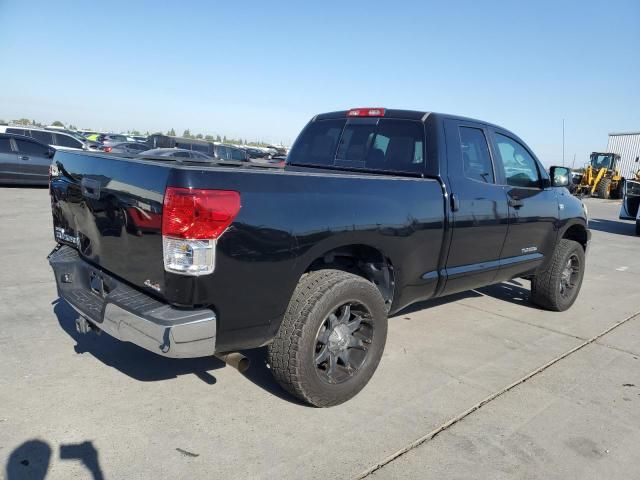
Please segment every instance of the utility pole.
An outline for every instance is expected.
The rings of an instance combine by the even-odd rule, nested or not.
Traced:
[[[562,123],[562,166],[565,166],[565,121],[563,118]]]

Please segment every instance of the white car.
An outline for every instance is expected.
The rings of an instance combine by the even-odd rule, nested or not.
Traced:
[[[619,217],[624,220],[635,220],[636,224],[636,234],[640,236],[640,213],[639,209],[640,203],[640,181],[626,180],[624,187],[623,199]]]
[[[88,148],[86,144],[78,139],[70,135],[65,133],[27,126],[18,125],[10,126],[0,126],[0,133],[21,135],[33,138],[41,143],[46,144],[58,150],[87,150]]]

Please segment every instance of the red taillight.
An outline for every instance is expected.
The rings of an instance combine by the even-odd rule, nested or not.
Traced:
[[[352,117],[383,117],[385,114],[385,108],[356,108],[348,110],[347,116]]]
[[[217,239],[229,226],[237,215],[240,209],[240,194],[235,191],[167,187],[164,198],[164,204],[162,218],[162,235],[175,238],[190,239]]]
[[[104,146],[106,147],[103,147],[103,151],[108,153],[112,151],[112,147],[108,146]]]

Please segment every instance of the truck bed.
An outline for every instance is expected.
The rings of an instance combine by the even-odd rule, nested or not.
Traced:
[[[82,258],[113,276],[167,304],[188,308],[214,306],[218,320],[217,349],[232,350],[235,344],[259,346],[272,334],[270,325],[282,316],[298,280],[314,261],[328,251],[365,242],[387,255],[395,270],[395,287],[402,295],[395,296],[390,309],[394,310],[433,293],[437,282],[438,262],[443,243],[445,219],[441,184],[437,180],[394,175],[381,175],[292,167],[282,170],[228,166],[187,165],[171,161],[151,161],[122,158],[114,156],[60,151],[54,158],[56,175],[51,180],[51,192],[56,240],[77,249]],[[241,208],[237,218],[217,242],[215,271],[208,275],[193,277],[168,272],[164,269],[161,225],[164,193],[167,187],[233,190],[241,193]],[[242,329],[242,341],[233,335]]]

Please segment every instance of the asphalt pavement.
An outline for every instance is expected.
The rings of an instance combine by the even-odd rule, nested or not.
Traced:
[[[390,319],[387,347],[380,366],[369,385],[349,403],[325,410],[304,406],[281,390],[271,377],[262,350],[252,351],[252,368],[243,375],[213,358],[173,361],[102,335],[81,336],[75,332],[73,310],[58,299],[46,256],[54,246],[47,189],[0,188],[1,259],[0,284],[0,476],[10,479],[263,478],[451,478],[622,479],[639,478],[640,408],[640,238],[634,235],[634,223],[617,221],[619,202],[587,199],[593,233],[583,289],[575,306],[564,314],[542,311],[529,304],[529,281],[517,280],[414,306]]]

